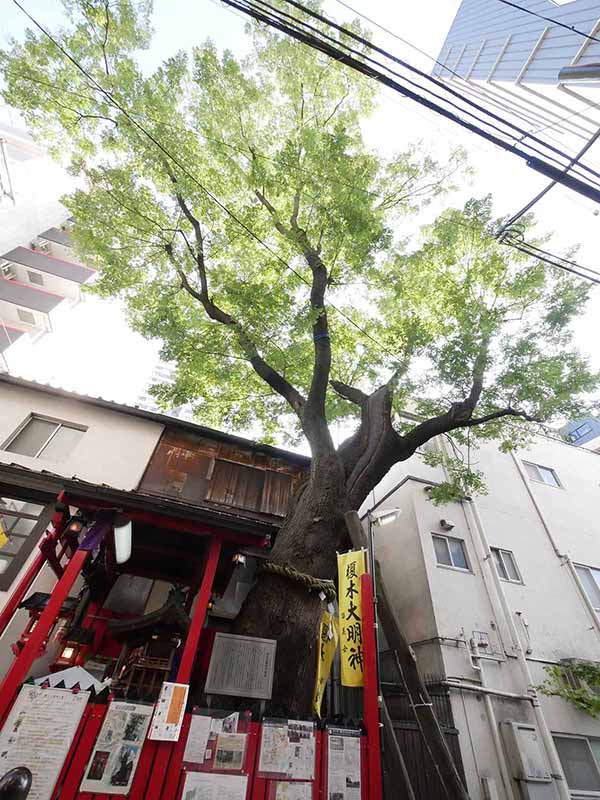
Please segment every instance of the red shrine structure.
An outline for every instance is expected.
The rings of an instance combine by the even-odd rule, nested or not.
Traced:
[[[49,800],[97,800],[114,795],[84,792],[80,789],[111,702],[155,704],[166,681],[189,686],[188,706],[180,736],[174,741],[143,741],[132,784],[125,795],[133,800],[148,798],[174,800],[184,796],[184,754],[192,720],[190,708],[207,700],[203,694],[215,634],[229,630],[227,616],[209,616],[213,604],[236,592],[236,573],[250,561],[260,563],[279,527],[292,494],[308,468],[308,459],[189,424],[166,424],[137,488],[133,491],[45,473],[44,478],[60,485],[50,520],[35,554],[11,589],[10,596],[0,613],[0,636],[21,608],[27,612],[27,621],[18,640],[10,642],[14,657],[0,685],[0,734],[37,659],[50,653],[49,677],[72,667],[83,667],[101,683],[110,678],[106,691],[92,692]],[[258,755],[263,734],[258,717],[245,728],[248,738],[242,770],[249,780],[245,800],[281,800],[272,782],[258,772]],[[369,773],[367,739],[361,738],[363,781],[360,798],[380,798],[376,673],[368,673],[369,701],[365,695],[365,718],[369,714],[372,735],[378,739]],[[325,732],[315,731],[315,771],[307,797],[316,800],[326,789]],[[136,581],[147,579],[163,582],[171,587],[161,604],[150,611],[140,607]],[[0,485],[32,485],[38,477],[20,463],[0,464]],[[34,584],[43,569],[54,572],[55,583],[50,592],[36,591]],[[366,606],[369,613],[370,577],[366,575]],[[121,592],[121,603],[113,602]]]

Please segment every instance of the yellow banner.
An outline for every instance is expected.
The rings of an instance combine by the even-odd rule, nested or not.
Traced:
[[[338,555],[338,582],[340,633],[341,681],[342,685],[356,687],[363,686],[364,680],[363,664],[362,613],[360,576],[366,571],[365,552],[361,550]]]
[[[2,548],[8,543],[9,539],[5,532],[2,522],[0,520],[0,548]]]
[[[313,712],[321,719],[321,705],[324,692],[338,642],[339,637],[338,628],[338,620],[328,611],[324,611],[319,628],[317,667],[315,686],[313,698]]]

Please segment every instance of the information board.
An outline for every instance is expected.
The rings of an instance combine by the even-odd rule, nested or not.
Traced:
[[[360,800],[361,796],[361,731],[342,728],[327,728],[327,797],[331,800]]]
[[[178,741],[184,717],[189,689],[187,684],[164,682],[157,702],[149,734],[149,739],[163,741]]]
[[[245,800],[247,790],[248,776],[244,775],[227,775],[205,772],[187,772],[181,800]]]
[[[50,800],[56,783],[89,699],[89,692],[73,692],[69,690],[24,685],[0,733],[0,776],[16,767],[26,767],[31,771],[33,778],[28,800]]]
[[[205,694],[217,694],[238,696],[259,699],[271,699],[276,649],[276,640],[222,633],[218,632],[215,637],[205,689]]]
[[[82,792],[110,794],[127,794],[131,788],[144,741],[147,733],[153,711],[153,705],[134,704],[123,701],[113,701],[109,707],[80,787]]]
[[[264,719],[262,728],[261,748],[258,769],[258,773],[265,777],[284,777],[294,780],[313,780],[315,771],[315,734],[313,722],[293,720],[268,720]]]

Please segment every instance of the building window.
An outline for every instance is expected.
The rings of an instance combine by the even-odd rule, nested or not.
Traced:
[[[436,534],[432,534],[434,548],[438,565],[465,570],[469,570],[469,566],[466,555],[466,551],[462,540],[452,537]]]
[[[554,735],[554,740],[565,775],[568,786],[571,792],[600,792],[600,739],[595,739],[577,736],[562,736]]]
[[[51,516],[52,510],[51,506],[46,507],[42,504],[26,499],[19,499],[11,497],[0,497],[0,590],[4,591],[8,589],[42,534]]]
[[[522,579],[516,565],[514,554],[510,551],[498,548],[490,548],[495,562],[499,577],[504,580],[515,582],[522,583]]]
[[[535,481],[542,482],[548,485],[556,487],[561,487],[561,484],[554,470],[544,466],[528,462],[523,462],[526,470],[530,478]]]
[[[60,421],[49,419],[33,414],[27,420],[18,430],[4,447],[6,451],[32,457],[55,461],[62,461],[70,454],[85,432],[85,428]]]
[[[37,285],[44,286],[44,281],[43,276],[39,273],[28,270],[28,277],[30,282]]]
[[[35,315],[31,312],[25,309],[17,308],[17,314],[21,322],[25,323],[29,325],[36,325],[36,319]]]
[[[600,569],[580,565],[576,565],[575,569],[583,585],[587,595],[594,609],[600,613]]]

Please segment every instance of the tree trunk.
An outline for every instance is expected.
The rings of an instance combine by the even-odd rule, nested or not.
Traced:
[[[280,709],[283,714],[311,715],[311,706],[316,670],[317,629],[325,606],[317,591],[311,591],[291,579],[263,572],[248,596],[234,626],[235,633],[277,639],[277,652],[271,710]],[[313,467],[309,481],[279,531],[270,559],[274,563],[290,565],[299,571],[313,577],[331,579],[336,575],[336,553],[349,540],[342,513],[348,509],[344,476],[337,454],[320,459]]]

